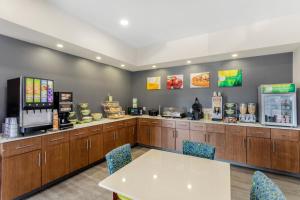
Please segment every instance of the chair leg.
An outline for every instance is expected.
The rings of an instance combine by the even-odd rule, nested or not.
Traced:
[[[119,200],[117,194],[118,193],[113,193],[113,200]]]

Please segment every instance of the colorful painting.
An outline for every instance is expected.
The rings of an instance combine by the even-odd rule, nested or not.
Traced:
[[[148,77],[147,80],[147,90],[157,90],[161,89],[161,77]]]
[[[167,78],[167,89],[169,90],[178,89],[182,89],[183,87],[183,75],[168,75]]]
[[[242,70],[221,70],[223,71],[218,71],[218,86],[221,87],[235,87],[242,86],[243,77],[242,74]]]
[[[210,86],[210,73],[208,72],[205,72],[201,73],[191,73],[190,76],[190,88],[209,88]]]

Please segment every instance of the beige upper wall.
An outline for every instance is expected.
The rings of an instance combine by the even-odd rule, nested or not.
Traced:
[[[298,49],[294,51],[293,58],[293,82],[296,83],[297,87],[300,88],[300,46]]]

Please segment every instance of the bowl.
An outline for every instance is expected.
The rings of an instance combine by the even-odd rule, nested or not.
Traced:
[[[84,109],[88,108],[88,103],[81,103],[79,104],[80,108]]]
[[[90,115],[91,111],[92,110],[86,109],[85,110],[81,110],[81,114],[85,116],[86,116]]]
[[[102,116],[102,113],[92,113],[91,115],[94,121],[98,121],[101,120]]]
[[[88,116],[87,117],[83,117],[82,119],[82,123],[87,123],[92,122],[93,118]]]

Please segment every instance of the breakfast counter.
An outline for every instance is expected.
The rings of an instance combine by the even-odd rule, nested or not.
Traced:
[[[237,126],[247,127],[264,128],[273,128],[280,129],[295,130],[299,131],[300,130],[300,126],[296,127],[291,127],[273,126],[269,126],[263,125],[259,123],[243,123],[239,122],[235,123],[226,123],[222,121],[218,121],[206,120],[203,119],[194,121],[186,118],[179,119],[171,118],[167,118],[159,116],[151,116],[147,115],[137,116],[131,116],[127,115],[123,118],[117,119],[112,119],[104,118],[99,121],[94,121],[89,123],[79,124],[75,124],[74,128],[63,130],[51,131],[51,130],[44,133],[42,133],[34,135],[25,136],[19,135],[18,137],[10,138],[4,137],[3,134],[0,134],[0,144],[29,138],[41,136],[52,134],[62,132],[84,128],[93,126],[106,124],[130,119],[143,118],[148,119],[167,120],[174,121],[191,122],[195,123],[214,124],[224,125]]]

